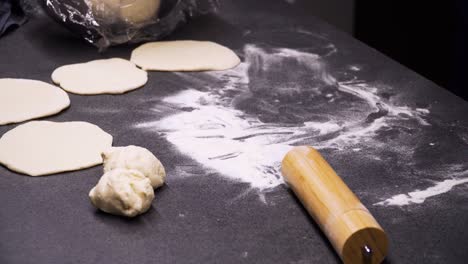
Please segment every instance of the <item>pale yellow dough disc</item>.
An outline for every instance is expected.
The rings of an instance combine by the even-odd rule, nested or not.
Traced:
[[[5,78],[0,80],[0,125],[20,122],[28,120],[52,115],[57,113],[68,107],[71,104],[67,93],[58,87],[40,81],[24,79],[15,79]]]
[[[134,64],[126,60],[118,58],[112,58],[110,59],[96,60],[85,63],[72,64],[59,67],[52,74],[52,80],[59,85],[65,90],[72,93],[85,95],[102,94],[120,94],[142,87],[147,81],[147,72],[137,68]]]
[[[240,63],[240,59],[233,51],[228,48],[213,42],[207,41],[195,41],[186,40],[182,41],[163,41],[147,43],[140,46],[133,51],[130,60],[140,67],[145,70],[166,71],[197,71],[220,70],[224,70],[232,68],[236,66]]]
[[[0,139],[0,163],[14,171],[32,176],[40,176],[82,169],[97,165],[102,163],[101,153],[111,147],[113,139],[111,135],[105,132],[97,126],[86,122],[62,122],[62,123],[46,121],[32,121],[21,125],[5,133]]]

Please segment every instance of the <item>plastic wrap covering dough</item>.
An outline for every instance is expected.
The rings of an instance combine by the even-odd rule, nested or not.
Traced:
[[[86,40],[101,49],[104,49],[110,46],[129,42],[134,43],[160,39],[173,31],[180,25],[186,22],[192,17],[217,10],[218,6],[218,0],[40,0],[44,8],[49,15],[75,33],[80,35]]]

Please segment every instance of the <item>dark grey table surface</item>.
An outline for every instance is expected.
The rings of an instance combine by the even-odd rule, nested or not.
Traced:
[[[292,145],[308,144],[317,147],[379,221],[390,237],[390,253],[385,263],[466,263],[468,256],[468,103],[334,28],[309,16],[307,1],[223,1],[219,14],[199,17],[172,35],[170,39],[212,40],[230,47],[242,58],[243,63],[234,70],[214,73],[149,73],[149,82],[145,87],[123,95],[78,96],[70,94],[71,107],[61,114],[43,119],[57,121],[83,120],[96,124],[114,136],[114,146],[141,145],[153,151],[165,165],[168,175],[167,185],[159,190],[149,212],[132,220],[100,213],[89,203],[87,195],[102,174],[101,166],[47,177],[23,177],[0,166],[0,263],[338,263],[339,259],[324,236],[281,180],[278,172],[280,155]],[[129,58],[132,46],[115,47],[100,55],[95,48],[77,39],[49,19],[35,19],[0,40],[0,77],[39,79],[50,83],[50,73],[60,65],[110,57]],[[0,135],[16,126],[0,126]],[[428,53],[427,63],[436,63]]]

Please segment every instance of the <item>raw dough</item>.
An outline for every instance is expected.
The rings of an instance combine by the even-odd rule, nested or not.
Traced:
[[[156,15],[159,9],[161,0],[120,0],[120,11],[121,17],[125,22],[133,24],[138,24],[146,22],[152,19],[156,20]]]
[[[95,17],[95,18],[107,24],[115,23],[119,21],[123,21],[130,24],[139,24],[144,23],[152,19],[156,19],[156,15],[160,6],[161,0],[87,0]]]
[[[0,125],[20,122],[36,118],[48,116],[58,113],[70,105],[70,101],[66,92],[55,86],[40,81],[24,79],[12,79],[6,78],[4,79],[0,79]]]
[[[204,41],[163,41],[147,43],[140,46],[133,51],[130,60],[145,70],[170,71],[194,71],[217,70],[223,70],[235,67],[240,63],[239,57],[231,50],[214,42]]]
[[[39,176],[82,169],[97,165],[102,163],[101,153],[112,146],[112,136],[105,132],[97,126],[86,122],[65,122],[61,123],[46,121],[32,121],[21,125],[5,133],[0,139],[0,163],[12,170],[32,176]]]
[[[104,172],[106,173],[117,168],[130,169],[138,170],[140,172],[146,177],[150,179],[153,188],[157,188],[163,185],[166,177],[165,169],[159,160],[148,150],[144,148],[136,146],[129,146],[125,147],[113,147],[106,151],[102,154],[104,165]]]
[[[92,204],[103,211],[108,213],[130,217],[132,217],[145,212],[149,209],[154,198],[154,192],[149,179],[147,178],[137,170],[116,169],[105,173],[101,178],[96,186],[90,191],[89,196]]]
[[[94,94],[121,94],[138,88],[144,85],[147,81],[147,72],[137,68],[134,64],[126,60],[118,58],[112,58],[110,59],[96,60],[85,63],[81,63],[62,66],[56,69],[52,74],[52,79],[55,83],[60,85],[63,89],[71,93],[87,95]]]

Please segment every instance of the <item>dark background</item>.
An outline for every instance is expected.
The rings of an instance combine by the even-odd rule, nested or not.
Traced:
[[[311,5],[312,13],[385,54],[390,57],[467,100],[468,96],[468,89],[466,85],[468,78],[468,1],[462,0],[436,1],[417,1],[389,0],[380,1],[358,0],[345,0],[339,1],[315,0]]]

